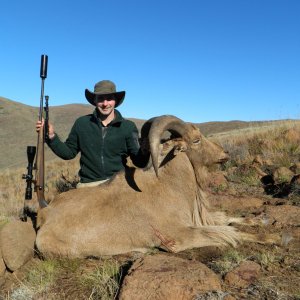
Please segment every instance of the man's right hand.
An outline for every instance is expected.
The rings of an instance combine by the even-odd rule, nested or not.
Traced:
[[[49,138],[52,139],[53,139],[55,135],[54,126],[49,122],[48,121],[48,126]],[[36,131],[39,132],[44,125],[44,119],[41,120],[43,121],[37,121],[36,126]]]

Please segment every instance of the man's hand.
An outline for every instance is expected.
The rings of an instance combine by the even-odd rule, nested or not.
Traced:
[[[49,138],[52,139],[53,139],[55,135],[54,126],[49,122],[48,121],[48,126]],[[36,126],[36,131],[39,132],[44,125],[44,119],[41,120],[43,121],[37,121]]]

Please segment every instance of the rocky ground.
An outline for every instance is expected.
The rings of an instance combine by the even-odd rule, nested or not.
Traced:
[[[209,198],[213,209],[226,211],[231,216],[242,216],[257,223],[253,226],[243,225],[238,226],[241,231],[257,234],[263,238],[267,234],[271,234],[281,237],[277,243],[256,243],[248,242],[240,245],[236,248],[223,249],[213,248],[194,249],[177,254],[165,253],[155,249],[146,255],[135,253],[120,256],[99,259],[93,258],[74,262],[59,261],[62,265],[49,287],[31,294],[28,279],[29,270],[35,267],[43,261],[36,257],[20,270],[13,273],[7,272],[2,278],[1,299],[111,299],[115,298],[124,299],[255,299],[300,299],[300,210],[299,203],[295,194],[279,198],[271,195],[266,195],[264,185],[256,186],[250,186],[240,182],[231,182],[227,180],[223,173],[218,172],[213,177],[214,181],[210,186]],[[84,276],[91,270],[101,270],[102,265],[112,261],[116,263],[117,271],[108,274],[106,283],[99,290],[93,291],[89,285],[78,285],[79,278]],[[114,280],[116,285],[113,289],[108,279]],[[46,271],[43,276],[50,276]]]
[[[263,238],[267,234],[280,235],[280,242],[276,244],[250,243],[241,244],[235,249],[218,249],[210,248],[189,250],[176,255],[172,254],[161,253],[151,256],[147,256],[135,261],[124,280],[121,292],[122,299],[300,299],[300,259],[299,255],[300,243],[300,206],[291,205],[288,200],[276,199],[271,199],[262,195],[243,195],[211,194],[211,199],[215,208],[221,208],[232,215],[245,217],[255,220],[261,220],[260,225],[252,226],[240,226],[240,230],[256,234]],[[134,292],[135,297],[131,298]]]

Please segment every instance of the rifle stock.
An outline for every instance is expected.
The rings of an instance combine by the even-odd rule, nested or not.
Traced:
[[[45,141],[44,140],[44,127],[39,131],[38,135],[37,144],[37,150],[35,166],[36,171],[35,180],[35,192],[37,193],[37,197],[40,207],[43,208],[47,206],[47,202],[46,202],[44,194],[45,186],[45,157],[44,153],[45,149],[44,145]]]

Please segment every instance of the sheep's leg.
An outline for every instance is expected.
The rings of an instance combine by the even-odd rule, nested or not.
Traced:
[[[156,236],[161,240],[161,248],[171,252],[179,252],[188,249],[195,248],[199,248],[209,246],[221,246],[230,245],[235,246],[239,240],[239,235],[233,227],[223,226],[206,226],[195,228],[196,227],[179,228],[172,233],[176,232],[176,238],[171,237],[168,233],[156,232]]]
[[[79,257],[76,247],[72,247],[72,245],[67,241],[62,240],[54,233],[50,230],[46,230],[43,226],[43,228],[41,228],[37,235],[36,242],[36,246],[38,250],[42,253],[42,255],[48,258],[53,257]]]

